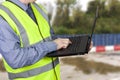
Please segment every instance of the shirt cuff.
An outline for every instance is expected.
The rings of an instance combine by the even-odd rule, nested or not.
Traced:
[[[56,51],[57,49],[57,44],[56,43],[51,41],[52,42],[45,42],[46,47],[47,47],[49,52]]]

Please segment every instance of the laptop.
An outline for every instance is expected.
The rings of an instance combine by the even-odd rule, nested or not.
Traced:
[[[89,35],[84,35],[74,36],[68,37],[72,43],[73,44],[70,44],[67,48],[63,49],[62,49],[55,51],[52,52],[47,54],[48,57],[62,57],[66,56],[79,55],[83,55],[88,53],[89,52],[89,48],[91,43],[92,36],[96,25],[96,23],[98,16],[98,11],[99,7],[97,7],[95,17],[92,28],[91,34]]]

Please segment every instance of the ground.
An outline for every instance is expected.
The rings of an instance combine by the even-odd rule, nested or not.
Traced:
[[[82,55],[76,56],[62,57],[60,58],[61,72],[61,80],[120,80],[120,75],[119,77],[120,73],[120,52],[111,52],[113,53],[110,52],[106,53],[91,53],[87,55],[81,56]],[[7,78],[7,74],[4,72],[0,71],[0,80],[8,80]]]
[[[66,57],[60,58],[61,60],[61,76],[62,80],[120,80],[120,54],[118,51],[117,53],[113,53],[109,54],[111,53],[107,54],[109,53],[98,54],[94,53],[96,54],[91,54],[83,56],[78,56]]]

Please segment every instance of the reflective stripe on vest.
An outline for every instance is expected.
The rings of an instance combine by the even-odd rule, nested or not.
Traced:
[[[58,59],[55,59],[53,63],[54,63],[54,68],[52,64],[52,63],[46,65],[39,68],[38,68],[24,72],[18,73],[13,74],[15,73],[7,73],[9,74],[9,78],[12,79],[17,78],[21,78],[19,77],[25,78],[30,77],[35,75],[40,74],[47,71],[52,70],[50,69],[55,68],[55,66],[59,63]]]
[[[13,20],[17,26],[20,32],[20,33],[22,40],[22,41],[24,45],[24,47],[26,47],[30,45],[28,37],[24,28],[21,24],[12,13],[10,10],[3,5],[0,5],[0,8],[6,12],[7,13],[8,13],[11,18],[12,20],[13,18]],[[34,3],[34,5],[39,11],[46,20],[49,21],[48,17],[46,16],[44,12],[40,9],[38,5]],[[43,40],[47,41],[50,41],[51,39],[51,37],[49,37]],[[21,33],[24,32],[24,34]],[[43,42],[42,40],[41,42]]]
[[[21,37],[22,39],[22,43],[23,41],[24,46],[28,46],[29,42],[28,37],[24,28],[18,20],[19,19],[15,19],[17,18],[12,14],[10,10],[3,5],[0,5],[0,9],[4,10],[7,14],[8,13],[9,16],[12,20],[13,18],[13,20],[17,26],[20,32]],[[21,33],[24,32],[24,34]],[[22,44],[21,43],[21,45],[22,45]]]
[[[45,19],[49,22],[49,21],[48,17],[45,13],[38,5],[34,3],[35,4],[33,4],[42,15]]]
[[[32,8],[35,15],[35,16],[39,16],[40,17],[36,17],[37,21],[38,24],[35,23],[26,13],[27,12],[25,12],[17,6],[15,5],[12,4],[14,3],[6,2],[8,3],[4,4],[6,7],[10,9],[10,12],[11,10],[14,15],[24,27],[24,28],[26,31],[29,38],[30,45],[33,44],[37,43],[37,41],[38,43],[40,39],[41,42],[42,38],[40,32],[42,33],[44,39],[45,38],[50,37],[50,32],[49,34],[50,30],[49,27],[50,29],[48,22],[46,20],[41,14],[39,15],[40,12],[33,6],[33,5],[32,3]],[[13,7],[16,6],[15,9],[15,10],[12,11],[11,9],[13,5]],[[25,15],[27,17],[25,18],[24,18]],[[26,22],[26,18],[28,19]],[[38,39],[39,37],[39,40],[36,40]],[[18,14],[16,13],[17,12],[18,12]],[[33,34],[34,33],[36,34]],[[16,12],[15,11],[16,10]]]
[[[49,73],[50,75],[50,72],[54,72],[53,69],[55,67],[59,64],[59,63],[57,58],[53,60],[53,61],[52,63],[52,59],[51,58],[47,58],[46,60],[46,57],[42,59],[36,63],[30,66],[27,66],[27,69],[26,67],[24,68],[25,67],[18,69],[12,69],[6,62],[7,66],[4,66],[9,69],[7,71],[9,72],[9,76],[11,79],[18,78],[22,78],[27,77],[25,78],[31,77],[35,75],[38,75],[45,72],[45,73],[49,74],[47,72],[50,71]],[[14,21],[18,28],[20,27],[19,31],[21,31],[21,28],[23,30],[24,29],[24,25],[22,25],[18,19],[14,16],[13,17],[13,13],[8,9],[4,8],[7,6],[0,8],[7,13],[8,13],[10,18]],[[51,40],[51,37],[49,36],[44,38],[46,39],[45,40],[47,41]],[[26,43],[28,44],[24,44],[24,46],[32,45],[28,42]],[[6,15],[0,13],[0,14],[4,19],[4,15],[5,17]],[[22,40],[22,43],[25,43],[27,41],[29,40],[24,41],[26,40]],[[23,39],[25,37],[20,34],[20,35]],[[6,16],[5,18],[6,22],[8,18]],[[53,68],[53,63],[54,61],[55,66]],[[26,35],[28,38],[27,32]],[[40,67],[38,66],[40,63]],[[26,32],[25,29],[24,32]],[[56,68],[59,69],[59,67]],[[32,80],[30,79],[29,79],[27,80]],[[6,5],[8,5],[7,3]],[[9,24],[11,24],[10,22]],[[42,40],[41,41],[42,43]]]

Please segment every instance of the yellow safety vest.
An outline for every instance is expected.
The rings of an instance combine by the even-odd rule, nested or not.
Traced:
[[[21,48],[30,46],[39,42],[43,42],[43,37],[45,42],[51,40],[50,27],[48,21],[48,17],[46,15],[39,6],[35,3],[31,3],[30,6],[31,6],[37,22],[37,25],[28,15],[28,14],[19,7],[13,3],[8,1],[6,1],[1,4],[3,5],[0,5],[0,16],[1,16],[7,21],[10,26],[14,31],[20,38],[21,44]],[[8,65],[4,58],[4,61],[5,67],[8,73],[10,80],[60,80],[60,67],[59,63],[58,58],[45,57],[43,58],[34,64],[33,64],[29,66],[21,67],[23,68],[14,69]]]

